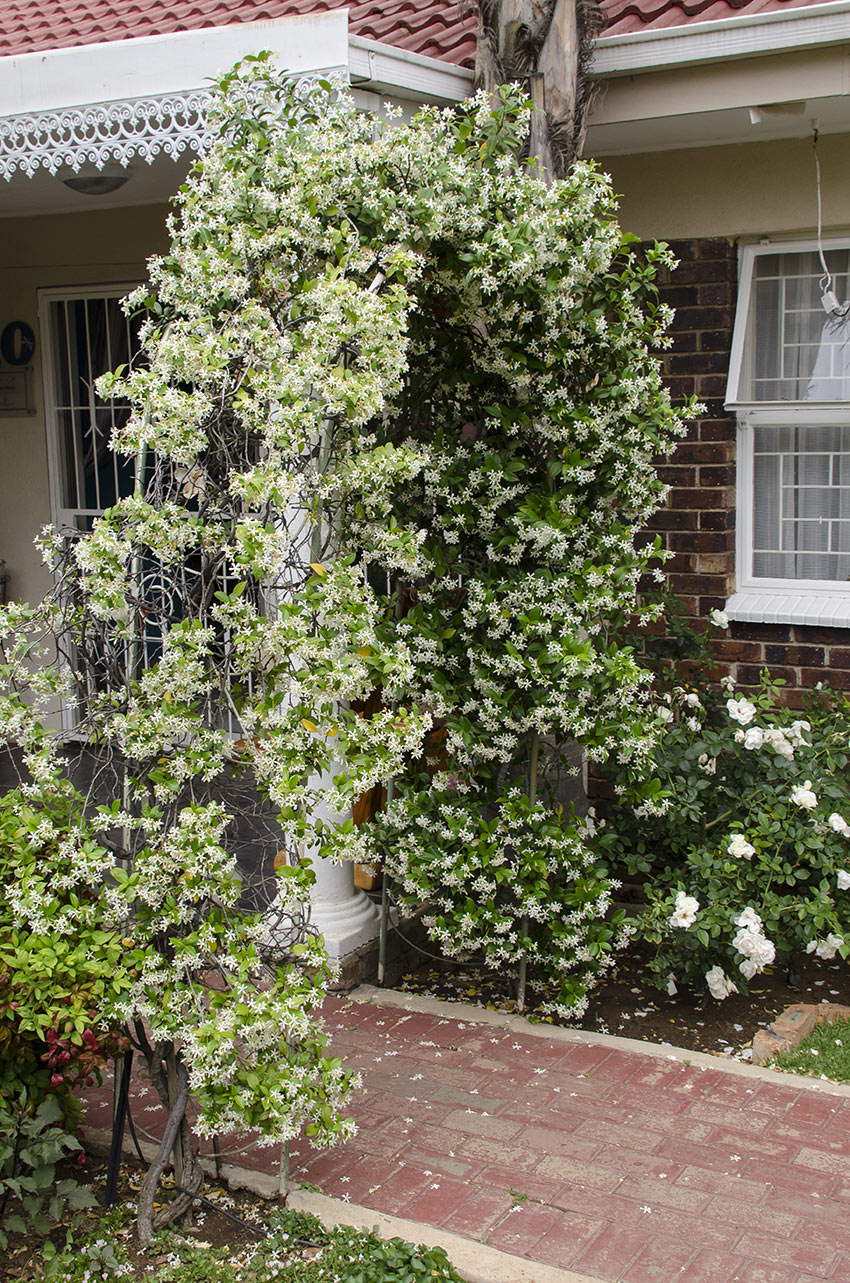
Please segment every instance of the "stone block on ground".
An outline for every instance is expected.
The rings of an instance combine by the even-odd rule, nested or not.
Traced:
[[[850,1007],[832,1003],[810,1004],[800,1003],[787,1007],[771,1026],[758,1032],[753,1039],[753,1063],[760,1065],[767,1064],[777,1055],[793,1049],[814,1030],[819,1023],[850,1017]]]

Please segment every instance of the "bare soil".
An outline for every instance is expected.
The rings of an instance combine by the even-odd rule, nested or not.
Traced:
[[[754,978],[748,995],[732,995],[720,1003],[705,992],[682,989],[671,997],[648,984],[645,955],[635,948],[622,956],[616,968],[591,994],[588,1010],[578,1021],[563,1021],[544,1016],[535,1003],[535,993],[530,993],[527,1016],[590,1031],[607,1033],[747,1060],[750,1042],[759,1028],[770,1024],[789,1004],[826,1002],[850,1003],[850,966],[839,958],[830,963],[805,957],[793,986],[784,970],[773,968]],[[491,1009],[516,1010],[516,997],[513,979],[482,969],[430,963],[405,976],[399,987],[412,993],[425,994],[449,1001],[480,1004]]]

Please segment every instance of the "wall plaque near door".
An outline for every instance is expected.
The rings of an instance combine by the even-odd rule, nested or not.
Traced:
[[[31,415],[35,413],[32,395],[32,382],[30,369],[14,370],[0,368],[0,415],[9,416]]]

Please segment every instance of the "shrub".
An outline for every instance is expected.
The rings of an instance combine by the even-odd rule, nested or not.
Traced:
[[[77,1210],[94,1205],[92,1192],[72,1177],[57,1178],[57,1166],[62,1159],[81,1151],[80,1142],[64,1130],[61,1105],[54,1096],[34,1104],[24,1089],[16,1100],[0,1097],[0,1248],[8,1247],[8,1233],[25,1233],[30,1230],[46,1236],[68,1209]],[[44,1245],[47,1258],[52,1255],[53,1247],[49,1243]]]
[[[123,1048],[119,1024],[106,1014],[132,983],[121,961],[125,951],[116,932],[103,929],[97,879],[91,869],[105,854],[80,827],[82,809],[73,793],[47,794],[35,805],[17,789],[0,796],[0,877],[5,892],[0,906],[0,1096],[7,1104],[25,1091],[33,1108],[50,1093],[57,1094],[66,1123],[72,1123],[76,1111],[71,1092],[80,1082],[93,1081],[106,1061]],[[84,860],[72,858],[77,847],[86,855]]]
[[[586,1009],[588,992],[613,963],[616,950],[626,941],[623,912],[611,914],[611,882],[599,871],[584,823],[531,800],[518,788],[513,788],[490,810],[475,805],[475,796],[432,790],[425,806],[420,799],[414,821],[402,800],[377,820],[377,837],[388,853],[386,869],[397,879],[405,902],[412,907],[426,903],[425,924],[448,958],[465,958],[480,953],[488,968],[516,971],[522,958],[528,959],[532,978],[554,988],[557,996],[541,1008],[564,1017],[576,1017]]]
[[[774,961],[795,971],[804,953],[824,958],[850,955],[850,700],[829,690],[812,691],[801,714],[781,704],[779,687],[765,673],[759,690],[748,697],[734,692],[731,681],[699,686],[672,685],[659,699],[657,716],[665,729],[657,752],[655,777],[643,785],[641,798],[626,804],[630,784],[622,772],[616,781],[621,800],[597,835],[597,849],[627,875],[644,879],[649,904],[637,920],[638,931],[656,950],[650,965],[656,984],[671,990],[681,981],[703,986],[720,999],[734,988],[746,992],[747,982]]]

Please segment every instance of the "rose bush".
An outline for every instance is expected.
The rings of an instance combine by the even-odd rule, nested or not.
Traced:
[[[623,772],[616,781],[620,796],[596,842],[623,876],[643,880],[649,904],[637,920],[638,934],[656,949],[650,965],[659,988],[687,982],[721,999],[775,962],[794,973],[805,953],[825,959],[850,956],[850,701],[842,694],[823,689],[810,693],[801,712],[783,705],[780,688],[765,673],[758,692],[736,693],[730,680],[716,684],[680,685],[669,675],[660,679],[659,716],[665,730],[656,755],[656,773],[637,798]]]

